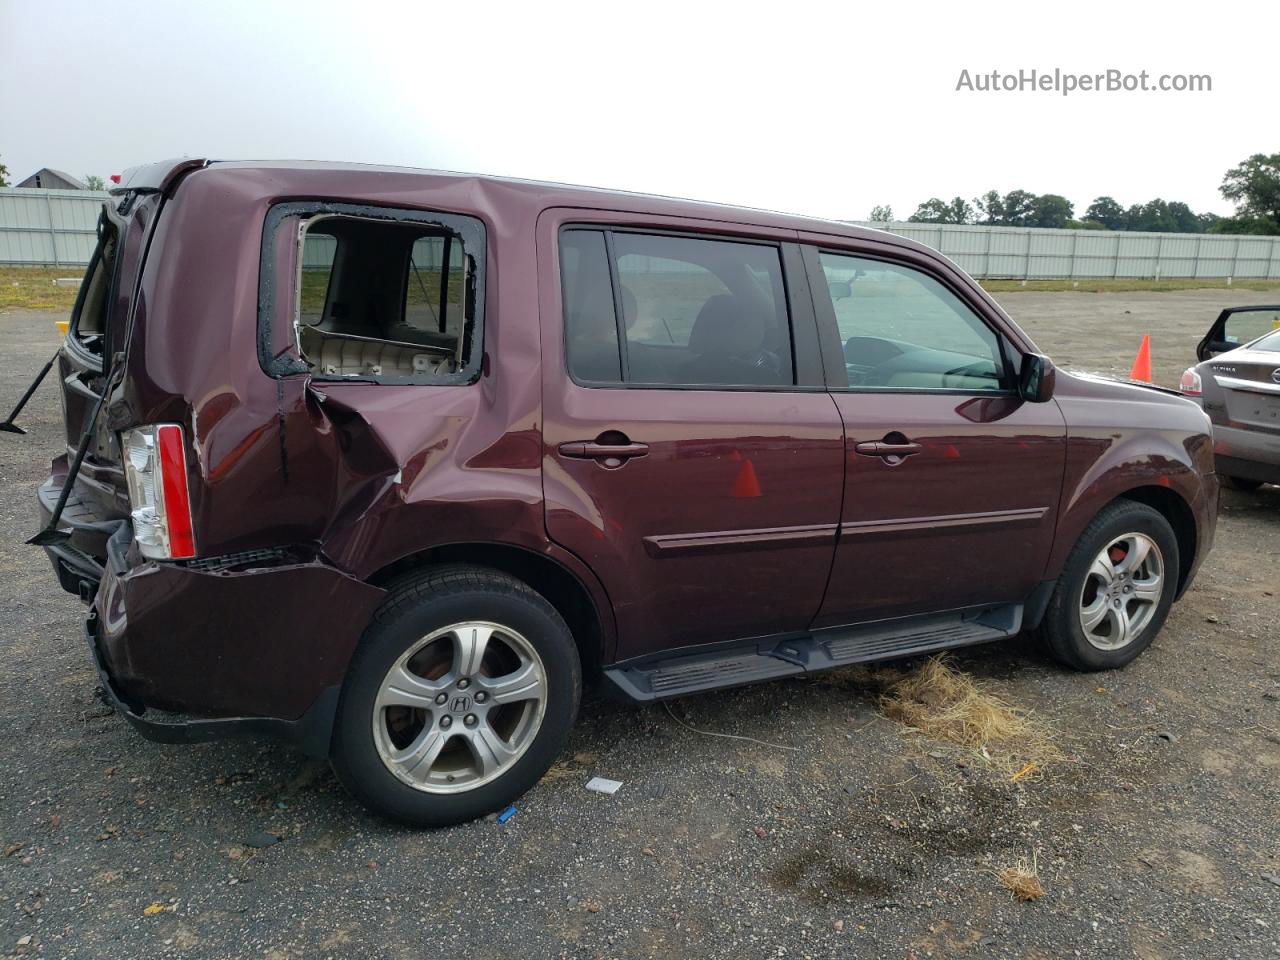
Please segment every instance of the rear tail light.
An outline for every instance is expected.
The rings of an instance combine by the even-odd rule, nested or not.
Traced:
[[[1180,391],[1185,395],[1189,396],[1198,397],[1202,395],[1202,383],[1201,378],[1195,367],[1186,369],[1182,375],[1179,386]]]
[[[183,430],[181,426],[167,424],[136,428],[123,434],[124,459],[135,538],[143,555],[152,559],[186,559],[196,556],[191,514]]]

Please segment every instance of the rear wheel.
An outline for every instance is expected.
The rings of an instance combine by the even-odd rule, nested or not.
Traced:
[[[1151,644],[1167,617],[1176,589],[1179,566],[1177,537],[1166,518],[1153,508],[1133,501],[1119,501],[1105,508],[1084,531],[1069,557],[1052,596],[1040,631],[1059,660],[1077,669],[1089,671],[1117,668],[1129,663]]]
[[[1263,485],[1262,481],[1239,477],[1231,476],[1223,476],[1222,479],[1226,485],[1233,489],[1244,492],[1252,492],[1257,490]]]
[[[546,600],[523,583],[497,571],[454,564],[417,573],[395,583],[354,656],[336,716],[333,755],[334,768],[350,792],[376,812],[411,825],[438,826],[462,822],[505,807],[534,785],[562,750],[576,714],[581,686],[579,656],[566,624]]]

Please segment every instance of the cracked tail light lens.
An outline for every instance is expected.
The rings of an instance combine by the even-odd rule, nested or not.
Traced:
[[[143,555],[151,559],[186,559],[196,556],[191,515],[183,429],[177,425],[168,424],[135,428],[123,434],[124,461],[135,539]]]
[[[1195,368],[1188,368],[1182,375],[1179,386],[1180,390],[1184,395],[1198,397],[1202,395],[1202,380]]]

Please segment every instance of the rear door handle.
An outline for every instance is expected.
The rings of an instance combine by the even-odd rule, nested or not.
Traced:
[[[566,458],[583,459],[616,460],[620,462],[632,458],[646,455],[649,449],[646,443],[627,443],[611,444],[592,441],[563,442],[558,448],[560,454]]]

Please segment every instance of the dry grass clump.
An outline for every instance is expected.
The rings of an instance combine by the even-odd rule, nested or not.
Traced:
[[[986,759],[1018,770],[1017,779],[1053,760],[1061,759],[1061,754],[1053,741],[1050,728],[1032,713],[1016,706],[981,688],[969,674],[954,669],[946,655],[933,657],[889,685],[880,698],[881,709],[886,716],[928,736],[958,744],[976,751]]]
[[[562,758],[556,761],[544,774],[542,779],[546,781],[554,781],[567,778],[576,775],[595,762],[596,754],[585,752],[578,752],[567,758]]]
[[[996,877],[1010,892],[1014,899],[1026,902],[1033,901],[1043,896],[1045,892],[1038,875],[1038,865],[1034,852],[1031,860],[1022,859],[1012,866],[1008,866],[996,871]]]

